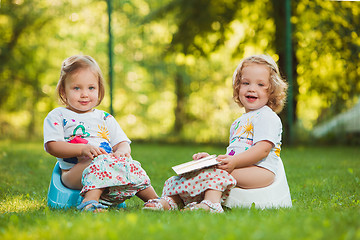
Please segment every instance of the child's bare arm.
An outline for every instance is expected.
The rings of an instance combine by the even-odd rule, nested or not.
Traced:
[[[128,142],[124,141],[117,144],[113,147],[113,154],[111,154],[115,157],[130,157],[131,151],[130,144]]]
[[[61,158],[82,157],[88,157],[91,159],[98,156],[102,154],[107,154],[105,150],[101,148],[95,147],[89,144],[74,144],[66,142],[58,141],[50,141],[45,144],[45,148],[48,153],[56,157]]]
[[[273,146],[273,143],[264,140],[264,141],[257,142],[254,146],[243,152],[235,155],[234,156],[226,155],[219,155],[217,159],[217,160],[221,162],[221,163],[218,168],[225,170],[230,173],[235,169],[250,166],[256,163],[267,156],[270,152]]]

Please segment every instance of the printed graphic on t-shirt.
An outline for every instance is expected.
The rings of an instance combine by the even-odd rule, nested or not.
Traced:
[[[240,121],[237,122],[235,127],[234,132],[236,132],[233,136],[231,141],[230,144],[235,142],[236,141],[240,142],[241,141],[245,141],[246,143],[247,144],[251,146],[253,143],[254,129],[253,124],[251,121],[251,120],[253,117],[246,119],[246,123],[244,126],[240,126]],[[246,150],[249,148],[247,147],[245,150]]]
[[[109,132],[106,126],[105,127],[105,123],[103,126],[98,125],[99,131],[98,130],[98,134],[97,136],[101,138],[106,139],[108,141],[110,141],[109,136]]]

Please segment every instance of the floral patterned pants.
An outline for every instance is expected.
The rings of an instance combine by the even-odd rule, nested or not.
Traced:
[[[229,195],[231,188],[236,186],[236,179],[227,172],[223,170],[212,167],[176,176],[170,178],[165,182],[162,194],[162,196],[169,196],[178,195],[183,201],[185,205],[192,202],[199,202],[203,200],[205,191],[209,189],[217,190],[222,192],[222,202],[226,200]]]
[[[115,158],[109,155],[100,155],[94,159],[90,165],[83,171],[82,180],[83,187],[81,191],[80,195],[84,196],[87,191],[94,189],[103,188],[105,189],[100,199],[113,203],[120,203],[134,196],[138,192],[151,186],[150,180],[145,171],[139,162],[134,160],[130,157]]]

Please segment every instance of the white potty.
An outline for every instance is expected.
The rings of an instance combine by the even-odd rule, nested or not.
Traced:
[[[270,185],[266,187],[262,188],[252,189],[233,188],[230,192],[230,194],[224,204],[227,207],[232,208],[237,207],[250,208],[254,203],[256,208],[264,209],[267,208],[271,208],[292,207],[292,204],[289,187],[288,185],[284,168],[282,161],[280,159],[278,173],[275,177],[275,181]]]

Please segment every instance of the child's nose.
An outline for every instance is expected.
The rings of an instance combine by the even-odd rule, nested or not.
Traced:
[[[254,91],[255,89],[255,88],[254,84],[250,84],[248,88],[249,91]]]
[[[81,97],[87,97],[88,95],[87,91],[85,90],[81,92]]]

